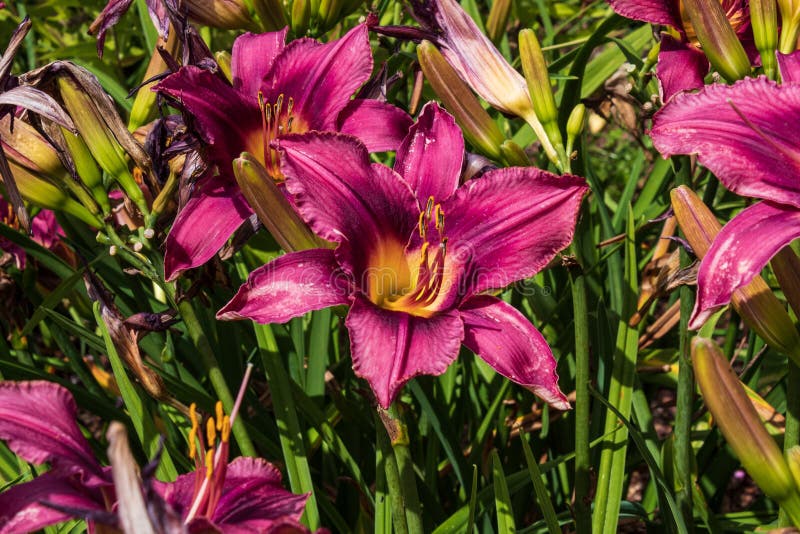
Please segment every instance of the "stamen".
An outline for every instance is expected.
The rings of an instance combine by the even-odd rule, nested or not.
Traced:
[[[222,402],[218,400],[215,406],[216,416],[216,430],[219,431],[222,429],[223,419],[224,415]]]
[[[436,228],[440,233],[443,232],[444,226],[444,213],[441,207],[441,204],[436,204]]]
[[[216,439],[216,432],[215,423],[213,418],[209,418],[207,422],[207,437],[209,449],[212,450],[214,446]]]

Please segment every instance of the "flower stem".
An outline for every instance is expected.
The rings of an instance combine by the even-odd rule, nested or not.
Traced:
[[[390,440],[386,431],[383,427],[382,421],[376,415],[376,442],[377,448],[380,452],[379,466],[382,464],[385,476],[391,508],[392,516],[392,520],[396,534],[408,534],[408,528],[405,513],[403,494],[399,473],[393,449]],[[375,532],[380,532],[380,525],[376,524]]]
[[[591,532],[591,500],[589,494],[591,484],[590,475],[591,462],[589,441],[590,417],[590,397],[588,387],[590,379],[589,364],[588,312],[586,299],[585,278],[583,272],[572,272],[571,279],[575,333],[575,350],[576,370],[575,385],[576,389],[575,412],[575,510],[576,531],[580,534]]]
[[[424,532],[420,503],[416,483],[413,462],[409,449],[409,440],[407,428],[403,421],[400,411],[394,403],[387,412],[380,412],[381,417],[388,434],[399,474],[398,486],[393,486],[387,470],[387,481],[392,494],[399,493],[402,497],[405,516],[409,534],[415,534]]]
[[[270,388],[271,398],[280,436],[280,441],[291,489],[296,493],[310,493],[304,513],[305,520],[312,532],[319,527],[319,516],[313,484],[306,454],[306,449],[290,387],[290,379],[279,357],[277,342],[270,325],[261,325],[253,323],[262,363],[265,370]]]

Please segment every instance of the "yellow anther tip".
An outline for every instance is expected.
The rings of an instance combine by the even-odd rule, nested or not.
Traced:
[[[217,401],[215,406],[216,418],[216,427],[217,431],[221,430],[222,426],[222,420],[224,415],[223,406],[221,401]]]
[[[207,422],[207,430],[206,428],[207,434],[208,446],[210,449],[214,447],[214,444],[216,440],[216,431],[215,422],[213,418],[209,418]]]
[[[214,454],[213,449],[209,449],[206,453],[205,461],[206,467],[206,479],[210,479],[213,472]]]

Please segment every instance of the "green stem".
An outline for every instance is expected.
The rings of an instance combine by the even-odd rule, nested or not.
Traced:
[[[319,527],[319,514],[304,441],[291,391],[290,379],[280,359],[277,343],[270,325],[260,325],[253,323],[262,361],[270,388],[271,398],[280,436],[280,441],[291,489],[296,493],[310,493],[304,513],[305,520],[312,532]]]
[[[793,447],[800,445],[800,367],[790,359],[788,359],[788,375],[786,381],[786,407],[785,418],[784,451],[787,451]],[[797,499],[782,502],[779,517],[779,526],[797,526],[796,520],[800,517],[798,513]]]
[[[395,404],[389,408],[389,415],[399,430],[397,434],[391,438],[391,442],[400,476],[400,488],[403,497],[407,524],[409,534],[416,534],[424,532],[420,503],[416,483],[416,476],[414,472],[414,467],[409,448],[409,440],[407,429]]]
[[[589,440],[590,416],[590,396],[588,388],[590,379],[589,359],[588,314],[584,273],[571,273],[573,308],[575,332],[575,350],[576,370],[575,385],[576,389],[575,412],[575,511],[576,530],[578,534],[591,533],[591,500],[589,494],[591,485],[590,474],[591,462]]]
[[[409,533],[405,512],[403,493],[398,469],[393,448],[382,421],[376,415],[376,444],[379,451],[382,462],[378,462],[383,464],[391,507],[393,524],[396,534],[407,534]],[[380,530],[376,524],[376,533]]]
[[[177,307],[185,324],[190,337],[199,354],[217,398],[221,401],[226,412],[230,413],[234,404],[234,399],[226,382],[218,363],[212,347],[205,333],[191,304],[188,300],[183,300],[177,303]],[[237,418],[232,427],[232,432],[243,455],[253,457],[257,456],[255,449],[241,418]],[[170,293],[170,297],[174,300],[174,284],[165,284]]]

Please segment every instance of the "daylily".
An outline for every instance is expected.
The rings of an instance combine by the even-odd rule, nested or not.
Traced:
[[[800,149],[797,144],[800,134],[800,84],[784,82],[781,86],[763,77],[744,79],[731,86],[716,84],[708,86],[696,94],[680,94],[656,115],[650,134],[657,149],[666,157],[675,154],[697,154],[698,161],[712,171],[727,188],[740,195],[763,200],[739,212],[719,233],[701,263],[698,274],[698,294],[690,324],[690,328],[699,328],[715,309],[728,303],[734,290],[749,283],[782,248],[800,235]],[[795,80],[800,73],[793,70],[797,57],[778,56],[783,80]]]
[[[709,71],[709,61],[699,47],[696,33],[680,0],[607,0],[615,12],[627,18],[664,26],[668,28],[662,35],[656,75],[661,83],[662,100],[666,102],[678,92],[702,87],[704,77]],[[757,55],[751,44],[750,23],[746,1],[740,0],[719,0],[731,26],[742,41],[747,43],[751,55]]]
[[[232,300],[216,316],[222,319],[248,318],[262,323],[283,322],[312,310],[338,305],[351,305],[345,324],[349,330],[354,371],[368,381],[380,405],[387,408],[407,381],[420,374],[440,375],[457,356],[462,343],[490,364],[497,372],[522,385],[562,410],[570,406],[558,387],[555,361],[544,337],[518,310],[487,292],[534,275],[571,241],[580,202],[587,188],[582,178],[566,175],[560,177],[535,168],[507,168],[491,171],[458,187],[464,152],[464,139],[453,118],[433,103],[427,105],[399,148],[393,169],[370,162],[367,148],[352,136],[329,133],[289,136],[279,141],[287,189],[293,196],[301,216],[319,237],[337,243],[337,248],[291,252],[254,271]]]
[[[50,462],[51,470],[29,482],[15,485],[0,494],[0,534],[26,533],[76,517],[85,518],[90,522],[117,526],[115,507],[118,492],[110,468],[101,466],[76,423],[77,409],[72,395],[62,386],[44,381],[28,382],[0,382],[0,436],[19,457],[36,464]],[[228,464],[228,440],[231,422],[238,410],[244,388],[242,388],[231,417],[224,414],[220,403],[216,409],[216,418],[208,419],[206,441],[200,435],[197,416],[192,409],[193,428],[190,434],[190,452],[199,450],[196,472],[180,476],[172,483],[154,482],[154,489],[181,519],[186,532],[308,532],[299,522],[307,495],[294,495],[282,489],[280,472],[265,460],[254,458],[237,458]],[[145,522],[154,518],[140,518]]]
[[[289,134],[313,131],[335,131],[357,135],[373,151],[395,150],[412,122],[406,113],[391,105],[371,99],[350,98],[372,73],[372,58],[366,25],[361,24],[339,39],[323,44],[311,39],[300,39],[285,45],[286,30],[262,34],[246,34],[238,38],[233,45],[231,65],[232,85],[220,76],[194,66],[187,66],[162,81],[155,89],[171,98],[194,118],[202,137],[208,144],[209,157],[218,168],[219,176],[209,177],[198,183],[195,194],[179,214],[168,237],[165,264],[166,278],[173,279],[182,271],[203,264],[217,252],[229,237],[252,213],[233,178],[232,161],[244,151],[254,154],[275,180],[282,180],[278,152],[269,146],[272,141]]]
[[[56,247],[60,242],[60,236],[64,236],[63,231],[57,221],[53,212],[49,210],[42,210],[31,220],[31,238],[43,247],[51,249]],[[26,262],[25,250],[5,238],[0,237],[0,250],[11,255],[17,268],[21,270],[25,268]],[[0,196],[0,223],[15,229],[20,227],[13,207]]]

